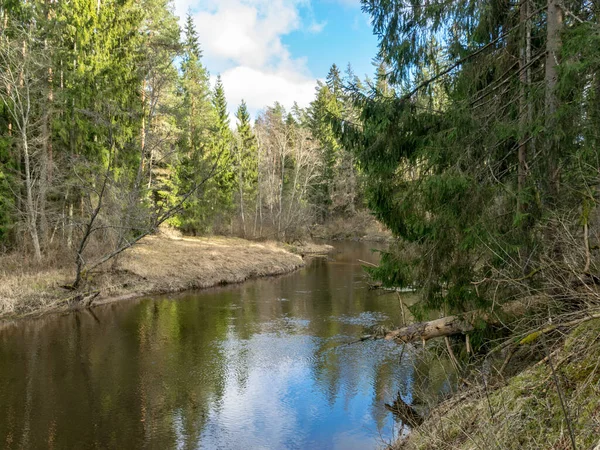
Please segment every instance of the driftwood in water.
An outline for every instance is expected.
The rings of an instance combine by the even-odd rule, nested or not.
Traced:
[[[412,406],[403,401],[399,392],[397,398],[391,405],[386,403],[385,407],[401,420],[404,423],[411,427],[415,427],[421,425],[424,419]]]

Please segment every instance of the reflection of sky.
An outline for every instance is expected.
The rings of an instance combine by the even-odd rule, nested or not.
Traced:
[[[370,332],[371,325],[391,325],[401,317],[396,295],[380,295],[358,283],[365,276],[356,259],[369,260],[370,255],[362,244],[353,244],[332,261],[319,260],[300,271],[281,278],[259,280],[240,285],[162,298],[112,304],[67,316],[54,316],[22,324],[11,332],[0,333],[0,443],[6,435],[22,436],[22,448],[48,448],[49,430],[55,430],[55,448],[224,448],[228,449],[281,448],[339,449],[374,448],[390,441],[399,428],[382,403],[394,401],[398,390],[406,401],[419,397],[418,386],[433,394],[449,388],[443,368],[434,371],[418,350],[404,352],[400,363],[401,347],[386,341],[368,341],[345,345]]]
[[[201,448],[248,449],[308,448],[313,449],[354,449],[375,448],[390,442],[400,427],[383,405],[383,401],[392,401],[400,388],[404,392],[411,391],[407,384],[412,378],[410,363],[398,365],[401,347],[382,341],[343,345],[354,340],[372,326],[390,321],[389,312],[378,311],[387,301],[378,297],[371,306],[377,310],[364,310],[366,298],[376,298],[374,293],[365,290],[361,265],[346,253],[340,253],[323,267],[321,260],[306,272],[301,272],[268,286],[274,291],[259,290],[259,295],[242,300],[243,309],[253,307],[265,315],[252,327],[253,333],[242,335],[241,329],[249,326],[246,321],[232,321],[226,340],[219,343],[226,371],[223,396],[209,406],[208,418],[200,440]],[[272,309],[274,297],[284,310],[276,314]],[[362,253],[359,258],[369,260],[373,256]]]
[[[321,386],[315,374],[315,354],[319,350],[320,339],[304,335],[259,334],[247,340],[237,340],[232,333],[224,344],[225,363],[228,368],[223,397],[210,408],[209,417],[200,443],[203,448],[245,449],[318,448],[346,449],[361,448],[373,448],[384,443],[379,435],[391,438],[393,420],[389,416],[384,430],[379,430],[375,419],[371,413],[375,396],[374,379],[376,367],[389,357],[389,352],[368,351],[366,359],[350,358],[341,371],[341,380],[333,405],[329,400],[326,389]],[[353,348],[347,347],[350,351],[340,351],[337,358],[357,357]],[[240,382],[238,372],[246,372],[246,378]],[[329,353],[323,353],[323,358],[331,357]],[[365,358],[365,352],[361,351],[361,358]]]

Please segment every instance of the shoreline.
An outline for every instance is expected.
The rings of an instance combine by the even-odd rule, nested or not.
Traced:
[[[253,279],[288,274],[305,266],[303,257],[325,255],[333,250],[333,246],[311,243],[293,246],[275,242],[257,242],[231,237],[172,237],[157,235],[147,237],[134,247],[126,251],[112,268],[95,274],[78,293],[62,288],[72,276],[69,270],[48,268],[20,273],[7,272],[0,276],[0,322],[9,322],[91,307],[148,296],[204,289],[218,286],[236,284]]]

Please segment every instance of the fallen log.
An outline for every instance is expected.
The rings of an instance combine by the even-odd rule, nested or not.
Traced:
[[[497,312],[487,312],[483,310],[473,311],[458,315],[449,316],[429,321],[415,323],[389,332],[385,336],[385,340],[393,340],[399,343],[407,343],[421,341],[425,341],[439,337],[445,337],[458,334],[464,334],[474,330],[474,324],[479,321],[483,321],[489,324],[496,325],[504,323],[502,318],[506,318],[517,317],[524,314],[529,310],[539,306],[547,304],[547,298],[543,296],[533,296],[528,298],[508,303],[499,308]]]
[[[469,332],[474,329],[473,325],[467,320],[458,316],[449,316],[443,318],[425,322],[414,323],[410,325],[390,332],[386,334],[385,339],[406,343],[418,341],[426,341],[433,338],[442,337]]]

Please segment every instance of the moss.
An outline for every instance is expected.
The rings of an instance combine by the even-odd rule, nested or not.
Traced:
[[[596,340],[600,335],[600,319],[594,319],[583,323],[571,331],[565,341],[564,350],[567,352],[575,351],[583,345],[590,344],[590,341]]]
[[[600,359],[600,319],[596,319],[582,324],[572,331],[565,341],[564,351],[565,355],[569,360],[561,369],[561,373],[572,383],[577,385],[584,382],[593,383],[597,383],[600,379],[599,363]]]
[[[537,331],[528,335],[520,341],[519,340],[519,345],[525,345],[533,343],[539,337],[542,335],[542,331]]]

